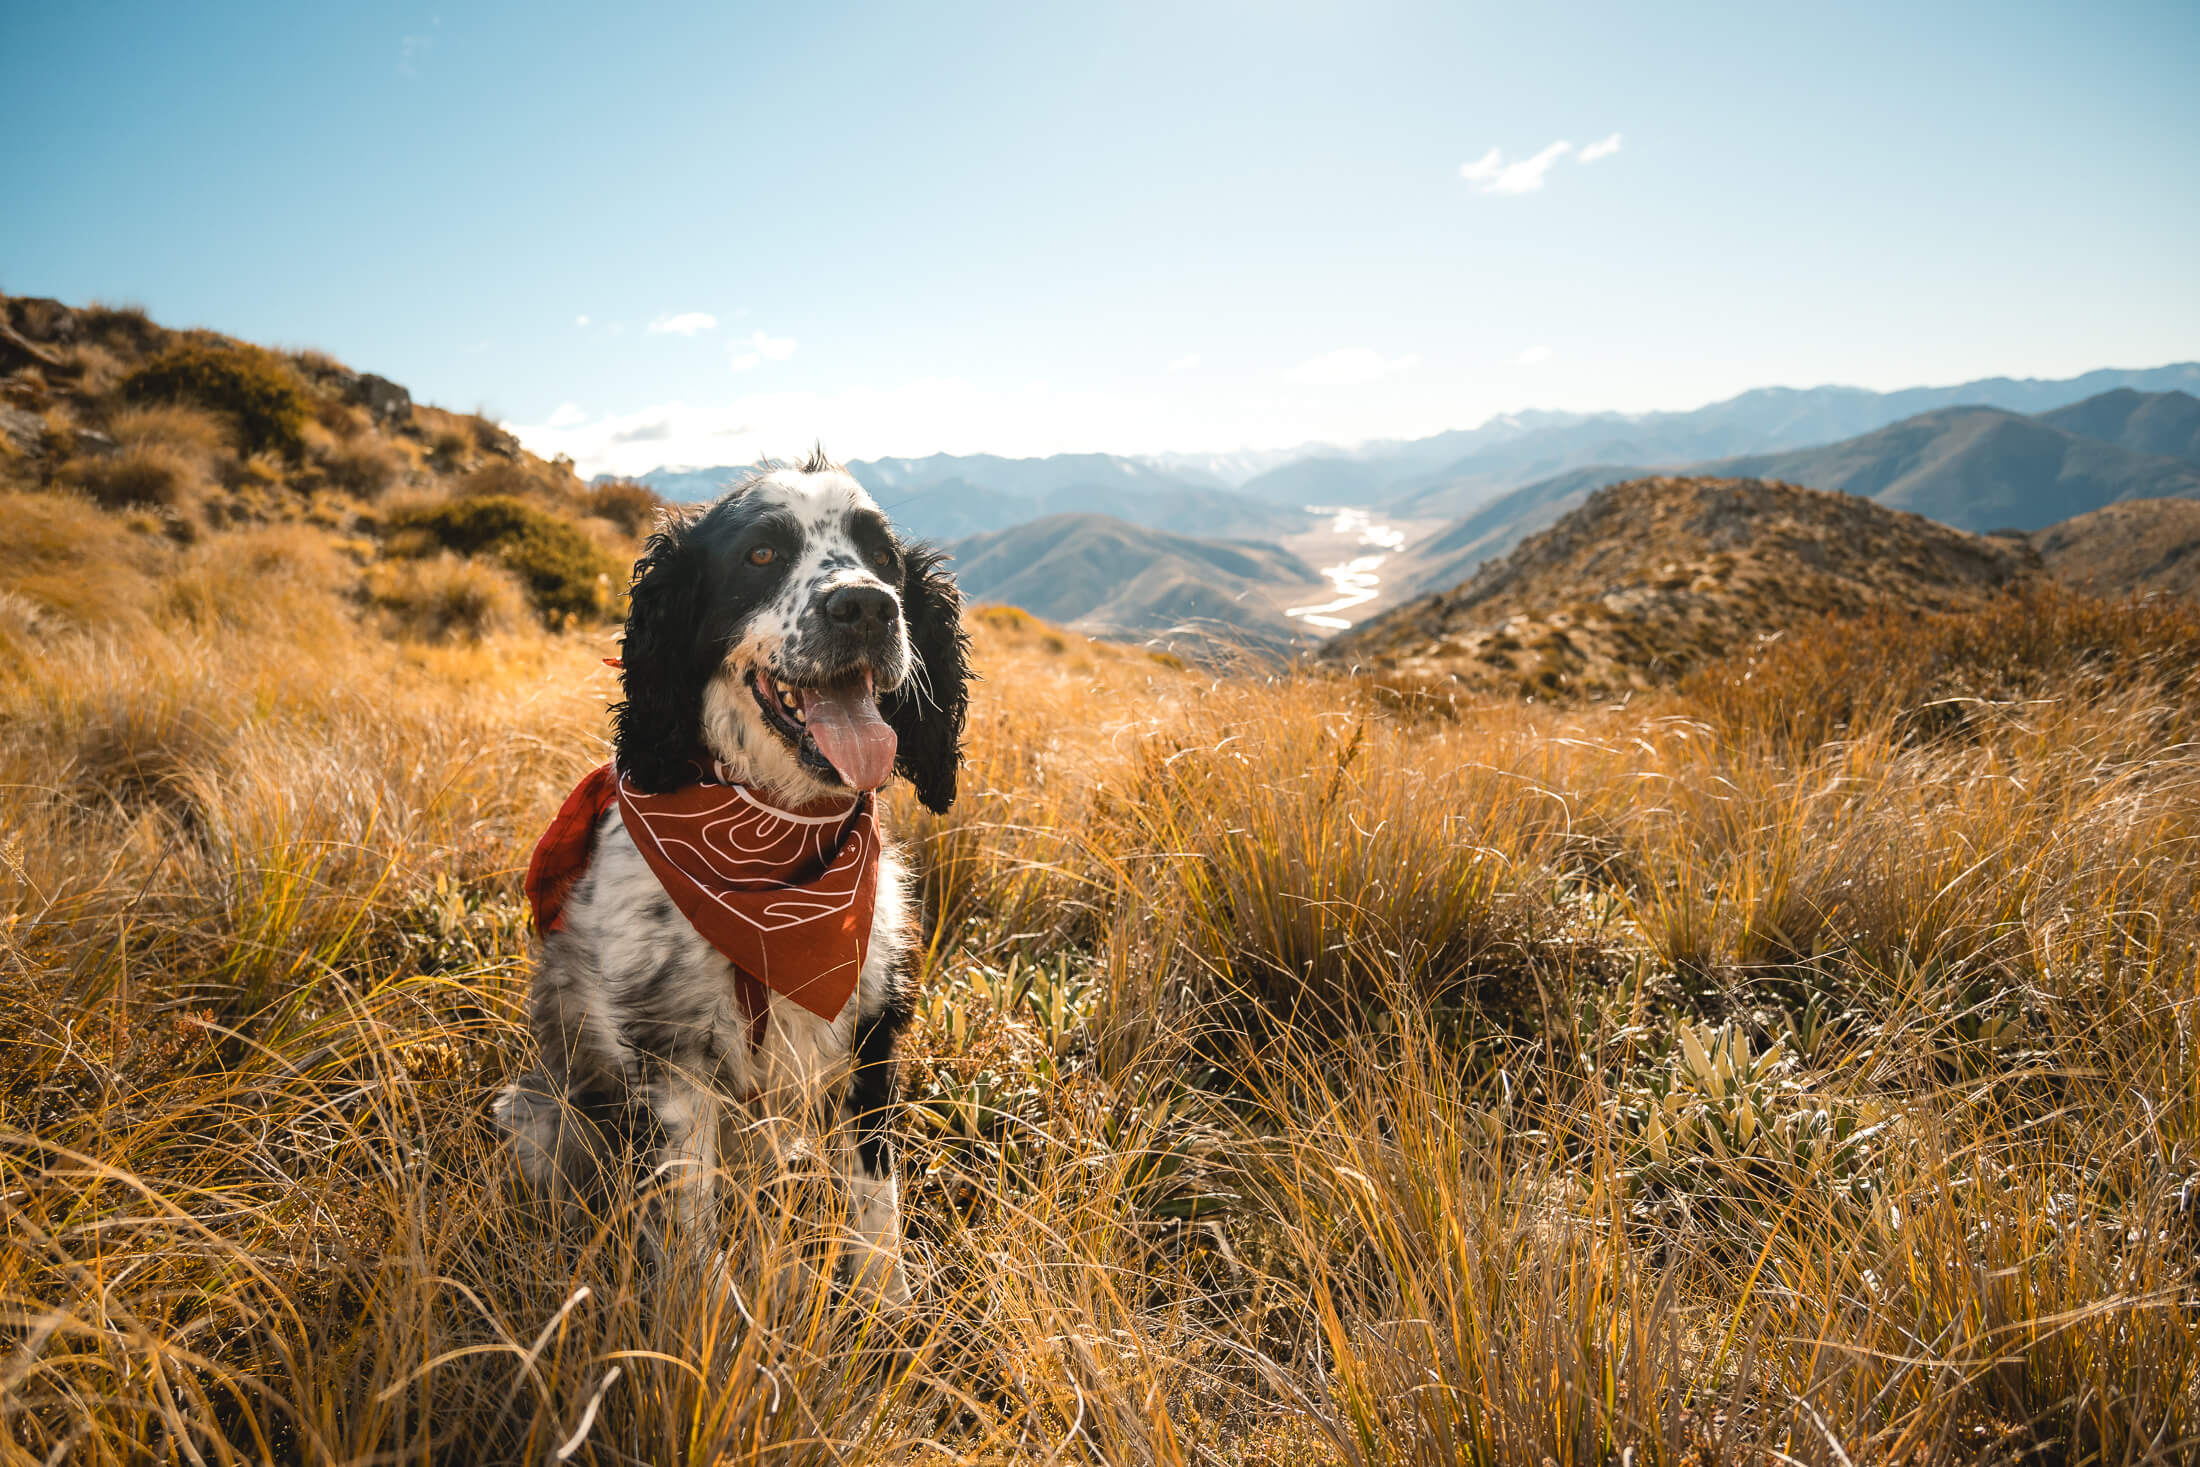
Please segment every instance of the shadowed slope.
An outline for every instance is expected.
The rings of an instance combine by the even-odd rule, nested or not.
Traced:
[[[1988,408],[1952,408],[1922,415],[1857,438],[1819,448],[1730,459],[1701,466],[1705,472],[1771,477],[1866,497],[1966,529],[2039,528],[2123,499],[2200,496],[2200,467],[2067,432],[2044,421]]]
[[[971,602],[1002,602],[1095,635],[1145,636],[1189,624],[1201,624],[1268,645],[1294,640],[1299,630],[1282,615],[1282,607],[1320,594],[1318,573],[1289,552],[1267,545],[1191,538],[1143,528],[1099,514],[1054,516],[1008,530],[971,537],[955,543],[956,573]]]

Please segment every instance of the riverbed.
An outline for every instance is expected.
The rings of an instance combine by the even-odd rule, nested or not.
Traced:
[[[1319,518],[1317,526],[1286,541],[1289,548],[1304,559],[1318,564],[1334,595],[1320,602],[1287,608],[1284,614],[1322,632],[1343,630],[1399,596],[1398,578],[1407,545],[1442,522],[1388,521],[1364,506],[1309,506],[1306,512]],[[1391,584],[1385,585],[1385,571],[1391,573]]]

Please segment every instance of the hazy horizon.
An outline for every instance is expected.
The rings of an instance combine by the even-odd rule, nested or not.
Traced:
[[[1360,451],[1386,443],[1401,443],[1452,431],[1473,431],[1507,419],[1549,412],[1578,412],[1582,417],[1609,416],[1641,418],[1661,413],[1683,413],[1711,407],[1757,392],[1789,392],[1848,391],[1887,393],[1916,389],[1938,389],[1964,385],[1956,382],[1909,382],[1886,388],[1866,388],[1853,383],[1826,382],[1809,384],[1775,383],[1761,384],[1724,397],[1677,407],[1626,412],[1609,409],[1563,410],[1531,406],[1495,411],[1473,422],[1449,424],[1415,435],[1387,435],[1343,440],[1308,440],[1287,445],[1242,444],[1219,448],[1168,448],[1137,453],[1121,453],[1105,447],[1055,450],[1050,453],[1011,455],[980,448],[959,452],[932,450],[921,453],[880,453],[865,455],[834,455],[842,461],[917,461],[943,454],[952,457],[984,455],[1007,458],[1043,458],[1063,454],[1113,454],[1128,458],[1164,460],[1176,457],[1289,456],[1314,454],[1325,450]],[[1970,382],[2003,377],[2020,382],[2049,382],[2071,380],[2099,372],[2147,372],[2188,366],[2200,369],[2200,359],[2138,364],[2105,363],[2062,377],[2021,377],[1993,373]],[[744,463],[749,459],[656,462],[636,474],[656,471],[685,472]],[[520,429],[522,438],[536,429]]]

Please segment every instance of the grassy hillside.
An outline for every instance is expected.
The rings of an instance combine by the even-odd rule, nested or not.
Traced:
[[[441,560],[527,595],[500,548],[412,555],[407,535],[471,541],[462,474],[421,481],[399,527],[379,501],[286,477],[264,520],[175,519],[40,467],[16,479],[0,547],[0,1229],[0,1461],[1248,1464],[2187,1461],[2200,1449],[2200,1041],[2200,615],[2062,594],[1814,622],[1621,707],[1561,708],[1463,692],[1442,699],[1316,671],[1222,679],[1001,610],[979,613],[966,798],[944,819],[893,801],[927,904],[902,1159],[917,1306],[876,1316],[818,1282],[836,1247],[821,1199],[744,1218],[709,1277],[651,1275],[637,1196],[585,1236],[561,1235],[510,1196],[482,1110],[526,1058],[521,863],[558,800],[605,749],[602,624],[525,601],[505,620],[428,632],[375,600],[376,576]],[[215,446],[195,504],[236,495]]]
[[[661,501],[634,484],[582,485],[566,462],[544,463],[488,418],[413,403],[404,388],[312,352],[278,353],[205,331],[168,331],[133,309],[71,309],[51,300],[0,297],[0,512],[10,529],[0,562],[28,600],[23,615],[189,621],[206,631],[225,621],[271,615],[292,582],[339,595],[403,637],[431,641],[474,638],[537,624],[566,628],[601,626],[619,617],[627,568]],[[156,591],[148,576],[186,565],[198,567],[204,589]]]
[[[2030,540],[2051,573],[2096,595],[2140,592],[2179,595],[2200,600],[2200,501],[2184,499],[2134,501],[2112,505],[2036,532]]]
[[[1609,695],[1663,685],[1693,667],[1823,615],[1854,615],[1876,605],[1916,612],[1970,608],[2038,569],[2029,547],[1965,533],[1857,498],[1768,481],[1690,477],[1641,479],[1596,490],[1575,510],[1463,584],[1408,602],[1324,643],[1320,655],[1338,665],[1364,665],[1412,679],[1434,678],[1471,687],[1539,696]]]
[[[1441,533],[1412,548],[1420,567],[1414,579],[1416,589],[1426,592],[1446,591],[1465,583],[1483,564],[1503,558],[1527,537],[1551,525],[1586,502],[1591,494],[1607,485],[1640,476],[1635,470],[1593,465],[1530,484],[1500,496],[1482,508],[1446,527]]]

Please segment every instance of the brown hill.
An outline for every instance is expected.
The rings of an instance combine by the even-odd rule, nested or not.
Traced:
[[[553,627],[588,627],[617,619],[629,563],[663,502],[639,484],[582,485],[567,460],[542,461],[493,420],[415,402],[405,388],[312,351],[278,352],[208,331],[165,329],[140,311],[0,295],[0,524],[0,593],[48,620],[102,622],[159,609],[136,604],[150,579],[104,584],[99,566],[117,558],[166,566],[217,540],[232,551],[248,538],[261,561],[308,564],[390,633],[432,641],[474,638],[536,618]],[[217,609],[227,617],[253,598],[247,586]]]
[[[1575,511],[1460,586],[1403,605],[1324,644],[1326,658],[1413,676],[1453,678],[1475,686],[1540,694],[1604,695],[1661,684],[1702,660],[1737,649],[1816,614],[1896,606],[1921,612],[1968,606],[2038,570],[2038,558],[2022,540],[1973,535],[1858,498],[1765,480],[1655,477],[1603,488]]]
[[[2119,595],[2137,592],[2166,592],[2200,599],[2200,501],[2185,499],[2151,499],[2112,504],[2033,533],[2029,540],[2050,572],[2078,587],[2099,595]]]
[[[952,542],[956,573],[968,601],[1008,604],[1090,635],[1142,640],[1159,637],[1194,645],[1209,641],[1226,648],[1281,648],[1305,640],[1304,627],[1283,615],[1287,605],[1320,597],[1323,587],[1317,571],[1281,547],[1253,542],[1193,538],[1151,529],[1102,514],[1058,515]]]

